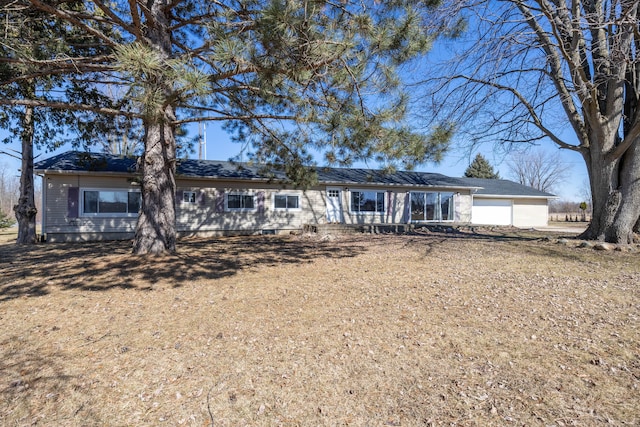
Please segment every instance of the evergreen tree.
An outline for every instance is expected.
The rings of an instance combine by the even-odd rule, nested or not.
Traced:
[[[464,174],[465,177],[474,178],[496,179],[500,178],[498,173],[494,171],[493,167],[481,154],[477,154],[473,162],[469,165]]]
[[[389,2],[367,1],[244,0],[211,2],[205,0],[85,1],[82,13],[61,9],[62,4],[35,0],[16,0],[15,4],[25,4],[63,20],[78,31],[99,38],[102,46],[114,49],[115,55],[89,55],[71,64],[79,69],[102,70],[106,78],[103,84],[119,84],[127,89],[126,96],[141,108],[135,112],[145,128],[141,175],[142,207],[134,240],[134,252],[138,254],[175,252],[175,201],[176,131],[185,123],[199,121],[224,121],[236,140],[255,140],[254,160],[280,163],[294,181],[305,184],[312,174],[304,174],[302,166],[311,162],[311,151],[324,151],[327,162],[345,165],[359,159],[373,159],[392,165],[399,163],[405,168],[439,158],[447,146],[450,128],[437,129],[430,135],[414,133],[406,123],[407,97],[401,89],[397,69],[427,51],[432,38],[424,30],[423,17],[438,1],[418,2],[403,0]],[[116,40],[99,27],[106,25],[122,39]],[[60,68],[68,67],[67,62],[59,61]]]
[[[13,225],[15,221],[11,218],[4,212],[0,209],[0,229],[4,229],[9,227]]]
[[[0,97],[14,101],[0,111],[0,127],[8,131],[5,143],[17,139],[21,141],[21,161],[20,194],[14,210],[18,225],[17,244],[36,244],[35,221],[37,211],[34,198],[33,157],[34,144],[48,148],[54,148],[63,143],[65,136],[75,135],[74,145],[85,145],[93,141],[98,134],[103,134],[108,123],[100,115],[89,112],[81,113],[74,110],[42,108],[49,103],[65,100],[91,104],[100,109],[109,99],[100,94],[93,85],[80,79],[79,69],[74,69],[74,57],[83,57],[89,54],[104,54],[105,50],[95,46],[90,37],[70,28],[54,16],[18,2],[4,3],[0,9],[0,20],[4,25],[0,45]],[[72,66],[66,72],[58,67],[60,56]],[[83,3],[72,2],[63,6],[78,10]]]

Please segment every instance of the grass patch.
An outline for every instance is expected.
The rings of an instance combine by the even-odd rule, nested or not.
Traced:
[[[130,242],[79,244],[45,244],[28,248],[0,245],[0,423],[4,425],[214,425],[218,426],[395,425],[637,425],[640,421],[640,301],[638,252],[600,252],[544,241],[536,233],[426,233],[409,235],[355,235],[322,240],[305,236],[267,236],[181,241],[179,254],[158,258],[131,257]]]
[[[0,245],[5,244],[11,243],[15,243],[16,239],[17,239],[18,229],[17,227],[9,227],[11,228],[0,229]]]

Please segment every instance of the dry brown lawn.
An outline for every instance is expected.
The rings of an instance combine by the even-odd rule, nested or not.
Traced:
[[[78,244],[43,244],[27,250],[0,244],[0,426],[136,426],[140,425],[233,426],[551,426],[640,425],[640,250],[602,252],[544,240],[532,233],[441,234],[428,232],[409,235],[354,235],[325,239],[307,236],[270,236],[181,241],[178,255],[159,258],[131,257],[130,242]]]

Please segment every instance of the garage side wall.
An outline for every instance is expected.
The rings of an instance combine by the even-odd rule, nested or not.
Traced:
[[[515,199],[513,203],[513,225],[517,227],[540,227],[548,225],[548,203],[547,199]]]

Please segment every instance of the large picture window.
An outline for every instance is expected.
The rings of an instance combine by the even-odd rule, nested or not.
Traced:
[[[227,196],[227,210],[251,210],[255,209],[255,199],[254,195],[250,194],[236,193],[229,193]]]
[[[136,190],[82,190],[82,215],[87,216],[137,216],[141,206],[141,193]]]
[[[454,221],[454,193],[448,192],[411,192],[410,198],[411,208],[411,222],[426,221]]]
[[[285,210],[299,209],[299,195],[295,194],[275,194],[273,200],[275,210],[276,209],[287,209]]]
[[[351,211],[355,213],[384,213],[385,209],[385,191],[351,191]]]

